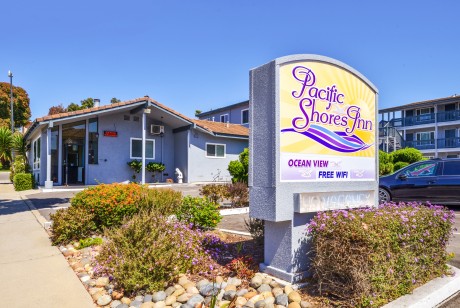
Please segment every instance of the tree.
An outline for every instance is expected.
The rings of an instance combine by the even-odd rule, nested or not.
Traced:
[[[200,110],[195,110],[195,116],[197,116],[201,114],[203,112]]]
[[[16,132],[12,135],[11,146],[15,153],[15,155],[20,155],[24,157],[26,157],[27,150],[27,146],[26,141],[23,134],[19,132]]]
[[[110,102],[112,103],[110,104],[113,104],[121,102],[122,101],[118,99],[114,97],[113,97]]]
[[[12,138],[12,134],[10,128],[6,126],[2,126],[4,127],[0,127],[0,160],[2,161],[2,165],[5,162],[11,161],[11,156]]]
[[[31,115],[30,106],[29,107],[30,100],[26,91],[22,88],[13,86],[13,103],[14,127],[24,126],[29,120]],[[10,127],[11,125],[10,120],[11,116],[10,107],[10,84],[6,82],[0,82],[0,117],[1,123],[6,124]]]
[[[67,108],[68,113],[69,112],[76,111],[82,109],[80,105],[74,103],[70,103]]]
[[[94,102],[93,98],[88,98],[81,101],[81,109],[85,109],[94,107]]]
[[[228,170],[229,172],[232,177],[232,181],[233,183],[237,182],[241,182],[248,183],[248,179],[249,159],[249,152],[248,148],[245,148],[243,152],[239,154],[239,160],[232,161],[229,163]]]
[[[48,115],[52,115],[56,114],[63,113],[67,112],[67,110],[62,104],[58,104],[60,105],[50,107],[49,110]]]

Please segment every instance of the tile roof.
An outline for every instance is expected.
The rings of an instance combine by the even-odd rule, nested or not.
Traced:
[[[238,124],[234,124],[219,122],[215,122],[204,120],[193,120],[194,123],[199,126],[211,132],[219,134],[232,135],[247,137],[249,136],[249,129],[246,127]]]
[[[62,119],[78,115],[94,113],[98,111],[114,109],[147,101],[147,100],[152,104],[177,116],[191,123],[194,123],[210,133],[233,135],[247,137],[249,136],[249,129],[243,126],[236,124],[229,124],[217,122],[213,122],[202,120],[194,120],[152,99],[147,96],[123,102],[84,109],[76,111],[62,113],[41,117],[36,119],[36,123],[52,120]]]

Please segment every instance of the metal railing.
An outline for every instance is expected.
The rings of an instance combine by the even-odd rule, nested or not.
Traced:
[[[437,121],[440,122],[455,121],[459,121],[460,119],[460,110],[452,110],[454,111],[438,112],[437,115]]]
[[[460,137],[451,137],[453,138],[438,139],[437,142],[437,147],[440,148],[460,148]]]

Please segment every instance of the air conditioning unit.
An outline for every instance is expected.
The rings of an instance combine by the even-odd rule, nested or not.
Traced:
[[[164,126],[160,125],[153,125],[152,123],[151,128],[151,135],[157,135],[164,134]]]

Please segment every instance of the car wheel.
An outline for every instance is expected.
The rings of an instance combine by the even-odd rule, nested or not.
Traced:
[[[385,189],[383,188],[379,188],[379,203],[383,203],[391,201],[391,196],[389,192]]]

